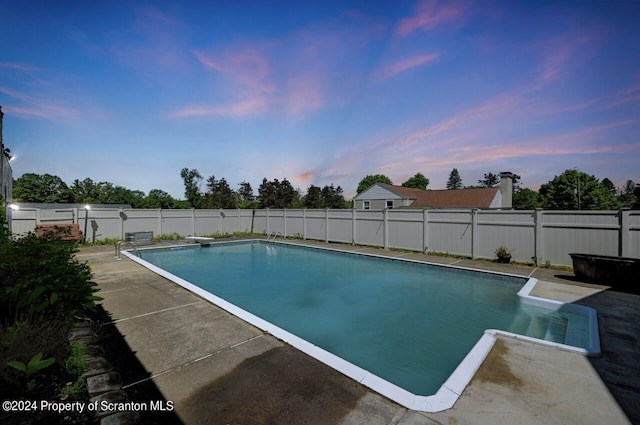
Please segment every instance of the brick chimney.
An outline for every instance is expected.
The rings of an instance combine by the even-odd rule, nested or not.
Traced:
[[[500,182],[501,204],[501,208],[506,209],[512,209],[513,180],[514,173],[509,172],[500,172]]]

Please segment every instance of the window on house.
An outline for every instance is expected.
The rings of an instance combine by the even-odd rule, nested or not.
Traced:
[[[386,207],[389,209],[393,208],[393,201],[386,201]]]
[[[363,201],[363,209],[365,210],[369,210],[370,208],[370,201]]]

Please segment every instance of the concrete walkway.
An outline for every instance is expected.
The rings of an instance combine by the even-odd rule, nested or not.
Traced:
[[[534,290],[534,295],[581,303],[598,309],[603,353],[602,358],[591,358],[502,336],[452,409],[436,413],[409,411],[306,355],[128,259],[115,260],[112,246],[83,248],[77,257],[90,264],[100,289],[101,305],[146,372],[138,376],[123,375],[127,392],[152,383],[165,399],[173,402],[175,415],[185,424],[467,424],[621,424],[640,423],[640,408],[635,406],[640,389],[640,362],[638,358],[640,335],[640,296],[611,291],[606,288],[573,281],[571,274],[546,269],[458,259],[413,253],[332,244],[329,246],[427,261],[534,276],[542,281]],[[305,244],[324,245],[306,240]]]

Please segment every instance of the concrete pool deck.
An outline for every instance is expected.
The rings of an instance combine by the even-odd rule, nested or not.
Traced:
[[[485,424],[508,423],[531,424],[626,424],[640,421],[640,408],[635,406],[640,387],[639,340],[640,296],[612,291],[606,288],[575,281],[571,273],[518,265],[510,265],[356,246],[328,244],[333,248],[495,271],[535,277],[540,281],[532,295],[589,305],[598,311],[603,356],[594,358],[509,338],[500,338],[453,408],[437,413],[425,413],[408,410],[364,387],[323,364],[128,259],[115,260],[112,246],[84,247],[77,257],[90,263],[103,299],[101,306],[146,373],[122,375],[127,392],[151,383],[166,400],[173,401],[177,418],[184,424],[223,423],[412,424]],[[308,245],[327,246],[316,241],[291,241]]]

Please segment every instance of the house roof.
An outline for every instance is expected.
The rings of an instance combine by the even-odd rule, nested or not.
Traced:
[[[380,183],[376,183],[380,186],[391,192],[403,198],[416,200],[409,206],[414,207],[447,208],[490,208],[493,201],[499,191],[499,187],[487,188],[478,188],[447,190],[424,190]]]

